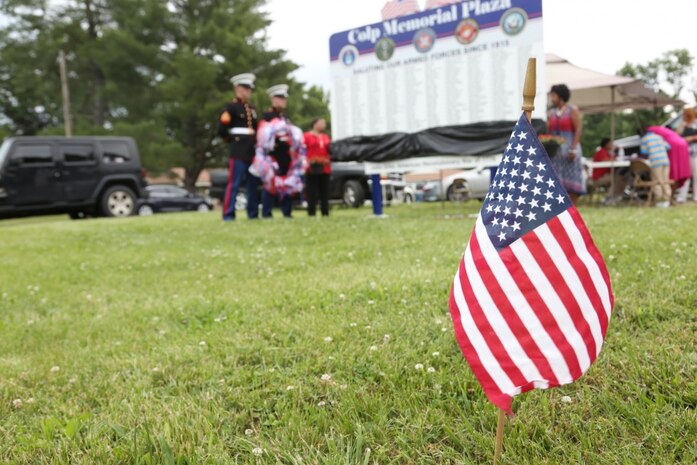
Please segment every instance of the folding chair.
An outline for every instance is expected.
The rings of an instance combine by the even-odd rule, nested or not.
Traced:
[[[660,185],[666,184],[669,186],[673,185],[671,181],[660,183],[652,179],[651,174],[651,167],[647,160],[641,159],[633,159],[630,163],[630,170],[632,177],[632,184],[630,194],[630,199],[633,201],[638,202],[641,197],[641,194],[645,192],[647,199],[646,205],[651,206],[653,199],[653,188]]]

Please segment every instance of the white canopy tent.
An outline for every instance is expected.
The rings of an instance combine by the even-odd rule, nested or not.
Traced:
[[[581,111],[586,114],[611,112],[611,139],[615,134],[615,123],[614,112],[625,109],[641,109],[668,106],[682,106],[686,103],[646,87],[639,79],[607,74],[579,67],[572,64],[565,59],[553,54],[546,54],[546,82],[550,85],[565,83],[572,92],[572,103],[578,106]]]

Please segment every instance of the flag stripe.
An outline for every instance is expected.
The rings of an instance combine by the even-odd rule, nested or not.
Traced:
[[[563,302],[562,307],[569,315],[571,320],[584,342],[587,355],[591,363],[595,356],[596,352],[595,342],[588,323],[585,319],[573,294],[569,288],[562,274],[557,267],[556,263],[547,250],[536,230],[524,237],[523,240],[542,270],[549,282],[553,283],[554,291],[559,297],[561,302]]]
[[[533,286],[524,268],[513,254],[508,249],[498,253],[490,242],[482,239],[479,243],[486,256],[489,264],[495,272],[503,289],[530,331],[535,337],[535,341],[549,359],[562,364],[558,366],[555,362],[554,367],[557,380],[561,383],[571,375],[571,367],[578,367],[578,362],[575,356],[570,358],[564,363],[560,361],[567,358],[563,352],[571,349],[558,325]],[[486,231],[480,217],[475,227],[478,239],[482,236],[486,238]]]
[[[495,381],[484,366],[469,338],[468,338],[463,326],[460,313],[460,308],[466,308],[466,303],[464,307],[459,307],[456,302],[454,288],[457,284],[453,282],[449,300],[449,306],[454,325],[455,335],[462,352],[480,384],[483,386],[485,393],[492,403],[500,408],[510,412],[512,397],[503,393]],[[457,274],[454,281],[458,281]]]
[[[597,269],[594,273],[600,273],[607,289],[609,301],[608,316],[609,320],[611,310],[614,305],[614,296],[611,289],[611,283],[608,270],[601,254],[595,245],[589,232],[576,208],[571,208],[567,211],[570,218],[577,226],[576,230],[566,227],[571,232],[573,232],[572,237],[575,243],[583,243],[584,247],[578,245],[576,249],[582,249],[584,252],[581,257],[588,255],[592,256],[592,262],[596,263]],[[565,224],[570,220],[564,215],[560,215],[560,220]],[[589,266],[589,269],[593,270],[593,266]],[[593,280],[597,283],[597,278]]]
[[[566,256],[566,252],[561,246],[549,228],[549,224],[557,222],[556,217],[536,229],[536,233],[539,238],[553,260],[560,277],[563,281],[566,287],[573,297],[573,300],[568,300],[567,307],[572,306],[574,301],[577,305],[573,311],[579,310],[582,320],[578,319],[579,322],[583,321],[587,324],[593,338],[595,351],[590,355],[593,361],[602,347],[602,331],[598,315],[593,306],[579,278],[578,270],[573,267]]]
[[[539,331],[541,324],[528,307],[526,302],[515,299],[517,286],[504,267],[500,262],[500,257],[493,247],[489,244],[491,250],[487,250],[488,237],[483,229],[483,225],[479,219],[475,228],[475,232],[470,239],[470,245],[473,255],[479,265],[478,269],[483,282],[492,298],[496,307],[505,320],[512,333],[520,342],[522,348],[526,354],[527,360],[522,360],[523,363],[530,363],[534,365],[537,372],[542,378],[532,378],[527,375],[528,381],[537,381],[544,380],[549,384],[559,385],[558,377],[548,362],[549,356],[557,356],[558,352],[545,331]],[[548,348],[547,353],[543,352],[541,347],[544,342]],[[527,322],[524,323],[519,312],[524,314]],[[545,336],[543,343],[539,343],[540,336]],[[483,234],[480,247],[480,233]]]
[[[470,273],[468,269],[473,267],[470,245],[467,249],[459,270],[461,287],[463,294],[467,301],[472,318],[489,349],[497,360],[498,364],[507,374],[514,385],[519,386],[525,385],[531,377],[530,371],[524,374],[520,365],[513,361],[526,357],[517,340],[505,323],[500,314],[493,309],[493,305],[479,276],[476,272]],[[535,378],[540,378],[539,373]]]
[[[607,269],[586,227],[551,165],[528,119],[522,114],[514,128],[454,279],[449,302],[459,344],[488,398],[499,407],[509,410],[514,395],[535,388],[547,388],[573,382],[589,369],[602,347],[614,301]],[[430,0],[430,5],[442,0]]]
[[[590,361],[587,348],[584,342],[568,312],[566,312],[564,304],[556,292],[554,287],[538,264],[524,240],[520,240],[510,245],[510,249],[516,257],[524,266],[537,293],[543,300],[547,308],[549,308],[562,333],[571,346],[576,357],[581,373],[584,373],[590,365]]]
[[[460,270],[458,269],[453,288],[455,300],[459,310],[463,330],[486,370],[501,393],[506,393],[512,396],[515,394],[515,386],[507,374],[502,369],[483,337],[473,319],[469,305],[464,296],[460,278]]]
[[[607,286],[598,273],[594,277],[593,270],[597,270],[597,264],[587,252],[584,254],[584,249],[575,247],[571,236],[578,227],[573,221],[568,221],[566,225],[562,222],[562,215],[547,223],[551,232],[566,253],[566,257],[578,274],[583,287],[592,304],[591,308],[596,314],[600,324],[601,334],[604,339],[608,324],[609,300],[607,296]],[[565,218],[571,218],[567,214]],[[584,260],[584,256],[590,260]]]
[[[525,298],[542,324],[542,328],[553,342],[560,356],[548,358],[557,371],[564,369],[568,376],[560,374],[556,376],[561,384],[568,384],[582,375],[582,371],[574,348],[568,340],[547,304],[540,295],[524,267],[512,250],[508,249],[502,253],[502,258],[510,274],[515,277],[518,285],[525,293]]]

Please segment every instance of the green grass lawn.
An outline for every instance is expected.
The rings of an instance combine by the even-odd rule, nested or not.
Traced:
[[[218,214],[182,214],[112,220],[72,221],[60,218],[0,222],[0,458],[1,464],[414,464],[491,463],[498,412],[484,396],[456,343],[447,307],[449,288],[480,204],[473,202],[462,205],[414,205],[388,208],[389,219],[371,219],[369,209],[333,211],[330,219],[311,219],[298,211],[294,220],[220,222]],[[588,374],[572,386],[520,395],[514,402],[515,417],[506,427],[502,464],[693,464],[697,462],[697,205],[666,209],[581,209],[611,272],[616,304],[604,349]]]

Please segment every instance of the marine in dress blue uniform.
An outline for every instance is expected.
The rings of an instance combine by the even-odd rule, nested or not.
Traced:
[[[289,85],[279,84],[271,87],[267,89],[267,95],[271,98],[272,107],[262,115],[263,119],[269,122],[276,118],[288,120],[285,111],[287,102]],[[274,149],[270,153],[278,165],[277,175],[283,176],[287,174],[291,163],[290,146],[290,134],[279,134],[276,138]],[[292,197],[289,195],[276,196],[265,190],[262,193],[262,216],[265,218],[272,218],[272,211],[276,198],[278,198],[281,210],[284,217],[288,218],[292,217]]]
[[[255,75],[251,73],[245,73],[234,76],[231,81],[235,89],[236,98],[227,104],[219,118],[218,135],[229,143],[228,181],[223,204],[223,221],[230,221],[235,219],[235,205],[237,196],[242,185],[244,185],[246,190],[248,218],[253,219],[258,217],[258,209],[259,205],[258,192],[261,180],[248,172],[255,154],[256,132],[258,121],[256,109],[248,102],[254,87]]]

